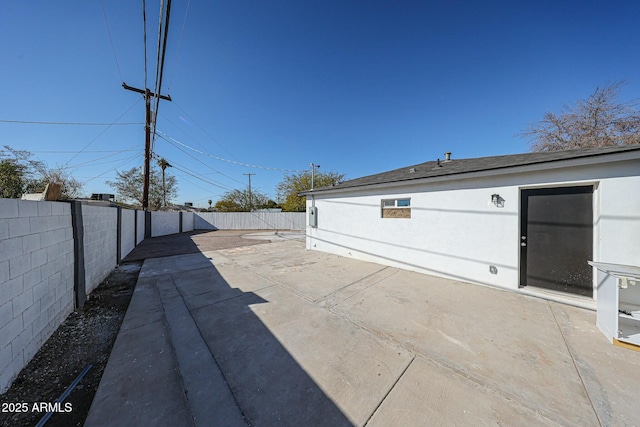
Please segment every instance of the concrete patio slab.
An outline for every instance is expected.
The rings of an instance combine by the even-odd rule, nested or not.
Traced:
[[[372,427],[397,425],[402,426],[444,426],[449,425],[474,427],[494,425],[510,426],[526,424],[528,426],[543,426],[558,425],[541,417],[516,401],[506,399],[499,394],[446,368],[418,356],[366,426]]]
[[[333,311],[376,331],[478,383],[482,384],[509,399],[525,403],[533,412],[537,412],[560,424],[567,425],[589,425],[594,418],[594,411],[547,301],[525,297],[509,292],[402,271],[334,307]]]
[[[594,312],[500,290],[463,283],[305,250],[303,242],[287,241],[147,260],[89,416],[88,425],[137,424],[172,425],[419,425],[636,425],[640,420],[637,402],[640,391],[640,353],[612,346],[596,328]]]
[[[195,310],[194,315],[201,327],[203,334],[226,375],[230,385],[251,424],[264,425],[321,425],[364,424],[400,376],[412,358],[410,353],[386,341],[380,340],[365,330],[310,303],[282,288],[273,287],[216,304],[214,312],[206,308]],[[292,404],[279,404],[283,398]]]
[[[365,277],[387,268],[377,264],[360,262],[348,258],[332,256],[330,254],[320,253],[313,257],[306,256],[305,252],[284,254],[280,252],[286,248],[282,245],[263,245],[241,248],[237,250],[224,251],[225,255],[254,272],[286,287],[311,301],[316,301]]]

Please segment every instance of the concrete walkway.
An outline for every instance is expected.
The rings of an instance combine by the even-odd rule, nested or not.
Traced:
[[[499,290],[453,281],[321,253],[305,251],[303,241],[284,241],[146,260],[125,319],[85,425],[90,426],[118,425],[191,426],[365,425],[369,426],[480,425],[638,425],[640,421],[640,353],[612,346],[595,327],[595,312]]]

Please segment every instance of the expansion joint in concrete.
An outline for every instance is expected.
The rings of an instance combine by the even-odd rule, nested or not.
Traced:
[[[240,404],[238,399],[233,390],[225,373],[216,357],[214,352],[209,343],[205,338],[203,333],[197,320],[189,309],[183,293],[172,277],[171,281],[177,293],[176,297],[179,297],[181,302],[184,306],[185,311],[188,315],[194,326],[197,331],[198,337],[205,346],[215,364],[217,369],[224,380],[225,385],[244,421],[248,423],[249,418],[248,418]],[[237,296],[227,299],[227,300],[237,298]],[[184,390],[186,393],[187,388],[185,386]],[[185,397],[188,398],[185,393]],[[181,379],[182,381],[182,374]],[[184,381],[183,386],[184,388]]]
[[[416,356],[412,356],[412,357],[407,364],[403,370],[400,374],[389,388],[383,397],[378,404],[371,413],[364,424],[366,426],[381,406],[395,387],[401,379],[405,374],[414,361]]]
[[[595,405],[587,388],[585,381],[576,361],[575,357],[565,336],[559,323],[555,313],[551,302],[547,300],[547,304],[552,315],[557,328],[564,343],[568,353],[571,358],[574,368],[579,378],[584,391],[587,397],[598,422],[600,426],[604,425],[599,415]]]

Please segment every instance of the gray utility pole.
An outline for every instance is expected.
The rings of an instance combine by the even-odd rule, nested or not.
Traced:
[[[124,81],[122,85],[124,89],[139,93],[144,95],[146,108],[145,121],[145,152],[144,175],[143,195],[142,206],[144,210],[148,210],[149,198],[149,180],[150,170],[151,148],[151,112],[150,103],[151,97],[155,97],[166,100],[172,101],[171,97],[153,93],[147,88],[144,90],[128,86]]]
[[[311,190],[315,189],[314,188],[314,182],[315,170],[320,168],[320,165],[315,165],[314,163],[310,163],[311,171]]]
[[[251,181],[251,176],[255,175],[255,173],[247,173],[242,175],[248,176],[248,183],[249,203],[249,209],[251,212],[253,208],[252,203]]]

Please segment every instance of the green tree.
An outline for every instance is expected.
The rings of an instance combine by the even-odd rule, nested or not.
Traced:
[[[116,191],[120,200],[124,202],[136,204],[142,207],[144,174],[142,168],[133,168],[126,171],[117,171],[115,180],[105,182]],[[153,210],[157,210],[163,205],[164,194],[161,173],[158,169],[153,167],[150,169],[149,182],[149,209]],[[173,176],[168,176],[165,181],[166,193],[166,198],[168,202],[177,196],[178,187],[176,178]]]
[[[27,172],[27,167],[14,159],[2,159],[0,162],[0,198],[20,198],[25,191],[27,182],[26,178]]]
[[[283,180],[277,186],[278,201],[284,211],[297,212],[302,212],[306,210],[306,199],[302,196],[298,196],[299,192],[310,190],[311,186],[312,176],[311,171],[305,171],[297,174],[286,175]],[[331,171],[326,173],[316,171],[313,178],[314,184],[314,188],[318,188],[332,185],[342,181],[346,175]]]
[[[560,113],[547,112],[541,120],[530,125],[527,129],[520,133],[520,136],[530,139],[532,151],[554,151],[571,149],[633,144],[640,143],[640,111],[636,108],[637,102],[622,103],[617,101],[618,93],[625,82],[620,81],[597,89],[585,100],[578,101],[573,107],[565,105]]]
[[[268,197],[254,190],[251,193],[251,201],[247,190],[236,190],[238,189],[224,193],[222,197],[214,206],[219,212],[248,212],[254,209],[261,209],[268,205],[269,200]]]

